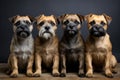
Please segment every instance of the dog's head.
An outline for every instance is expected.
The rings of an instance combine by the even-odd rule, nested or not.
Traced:
[[[88,24],[88,27],[90,34],[96,37],[98,37],[105,36],[107,28],[108,28],[108,26],[110,23],[112,19],[112,18],[105,14],[100,15],[92,14],[88,14],[90,15],[86,15],[85,18]]]
[[[45,39],[49,39],[55,36],[55,34],[57,27],[58,22],[57,18],[53,15],[47,16],[43,15],[39,15],[41,16],[36,17],[36,21],[37,27],[39,31],[39,35],[38,33],[39,37],[41,37]]]
[[[60,16],[59,20],[62,24],[62,28],[63,28],[65,34],[73,36],[77,34],[79,31],[81,27],[82,22],[84,21],[84,17],[82,15],[76,14],[65,14],[61,16]]]
[[[18,36],[16,37],[23,38],[27,38],[31,33],[33,29],[33,23],[35,19],[33,17],[29,16],[23,16],[18,15],[14,16],[10,18],[9,17],[10,23],[11,21],[13,25],[13,29],[14,33]]]

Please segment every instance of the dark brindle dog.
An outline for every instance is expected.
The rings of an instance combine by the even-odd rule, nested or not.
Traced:
[[[85,48],[83,39],[80,33],[80,31],[81,25],[84,19],[84,17],[80,15],[74,14],[66,14],[61,16],[60,17],[60,22],[62,23],[62,27],[64,31],[64,33],[60,42],[59,47],[60,55],[61,63],[60,67],[61,65],[61,77],[65,77],[66,75],[66,69],[70,67],[72,68],[70,69],[74,68],[76,69],[77,71],[78,70],[78,75],[82,77],[84,76],[84,58]],[[76,68],[77,65],[77,68],[80,68],[78,69],[77,69]],[[73,67],[71,66],[74,65]]]

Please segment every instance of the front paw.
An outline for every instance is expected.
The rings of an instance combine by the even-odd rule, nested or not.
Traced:
[[[41,75],[41,73],[40,72],[36,72],[32,75],[35,77],[40,77]]]
[[[81,77],[85,77],[84,70],[79,70],[78,76]]]
[[[54,78],[55,77],[60,77],[58,76],[60,75],[58,71],[57,73],[53,73]]]
[[[93,77],[93,73],[86,73],[86,77],[91,78]]]
[[[106,73],[105,76],[109,78],[113,78],[113,74],[111,73]]]
[[[62,73],[61,72],[60,77],[66,77],[66,73]]]
[[[31,72],[27,72],[27,74],[25,74],[29,77],[32,77],[33,75],[33,73]]]
[[[14,78],[18,76],[18,72],[12,72],[10,75],[10,77]]]
[[[58,70],[53,70],[52,75],[55,77],[59,77],[60,73],[59,74]]]

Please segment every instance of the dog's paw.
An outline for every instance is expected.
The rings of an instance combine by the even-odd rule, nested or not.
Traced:
[[[83,70],[79,70],[78,75],[80,77],[85,77],[84,70],[82,69]]]
[[[66,74],[65,73],[61,73],[60,76],[61,77],[66,77]]]
[[[93,74],[92,73],[88,73],[87,72],[86,77],[91,78],[93,77]]]
[[[85,77],[85,76],[84,72],[83,74],[78,74],[79,77]]]
[[[18,73],[16,72],[12,72],[10,75],[10,77],[14,78],[18,76]]]
[[[40,77],[41,75],[41,73],[39,73],[35,72],[33,75],[33,77]]]
[[[106,73],[105,76],[109,78],[113,78],[113,74],[111,73]]]
[[[60,74],[58,73],[53,73],[54,78],[55,77],[59,77]]]
[[[115,74],[117,73],[117,70],[113,69],[115,70],[112,70],[112,73]]]
[[[32,71],[31,73],[29,73],[25,74],[29,77],[32,77],[33,75]]]

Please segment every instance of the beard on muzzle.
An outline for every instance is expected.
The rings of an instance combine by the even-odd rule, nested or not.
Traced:
[[[30,34],[30,32],[28,31],[19,31],[18,30],[17,35],[22,38],[27,38]]]

